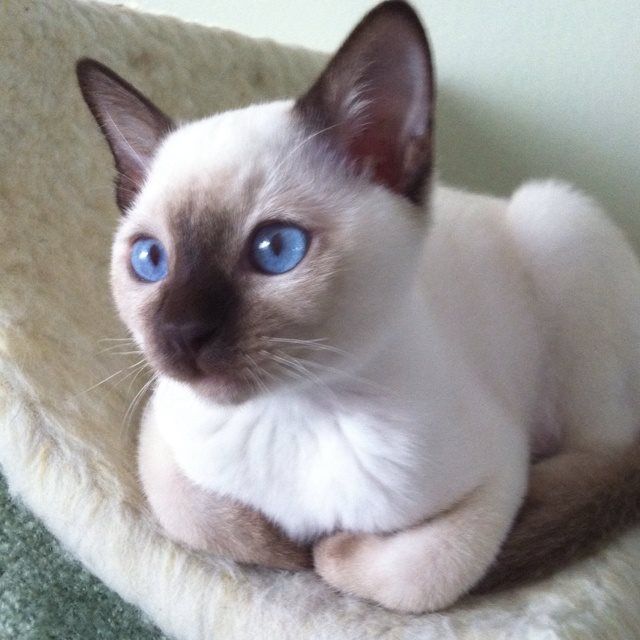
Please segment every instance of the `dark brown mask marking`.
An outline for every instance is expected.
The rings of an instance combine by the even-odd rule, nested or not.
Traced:
[[[179,377],[190,378],[219,370],[234,347],[239,296],[229,273],[225,273],[221,266],[225,251],[225,235],[223,229],[217,228],[213,220],[205,221],[207,227],[200,234],[191,222],[181,218],[175,225],[175,253],[172,270],[163,286],[164,290],[158,305],[152,312],[151,321],[158,348],[171,372]]]

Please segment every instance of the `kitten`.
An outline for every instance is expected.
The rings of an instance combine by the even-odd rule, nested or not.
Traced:
[[[315,570],[334,587],[400,611],[431,611],[446,607],[471,589],[506,584],[549,567],[597,537],[638,519],[638,450],[640,379],[640,268],[625,239],[588,198],[560,183],[528,183],[508,201],[463,193],[433,183],[434,80],[428,43],[421,22],[406,2],[390,1],[377,6],[359,24],[309,91],[298,100],[251,106],[178,126],[119,76],[93,60],[78,62],[81,91],[112,149],[117,170],[116,195],[123,217],[112,248],[112,286],[118,312],[160,376],[143,418],[139,456],[141,480],[150,505],[169,536],[189,546],[273,567],[309,567],[311,545]],[[503,544],[525,497],[531,473],[530,496],[510,538]],[[607,523],[597,513],[615,491],[623,498],[609,504]]]

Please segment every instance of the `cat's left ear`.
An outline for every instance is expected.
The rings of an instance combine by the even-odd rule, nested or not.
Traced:
[[[142,186],[151,160],[161,141],[168,132],[174,128],[173,122],[147,98],[131,85],[106,66],[94,60],[86,58],[79,61],[76,68],[79,84],[83,97],[107,140],[114,158],[117,171],[116,184],[116,202],[124,214]]]
[[[425,31],[416,13],[405,1],[392,0],[380,4],[367,14],[338,51],[311,89],[296,102],[295,110],[302,118],[306,128],[326,140],[333,151],[343,156],[351,167],[370,176],[375,181],[418,204],[422,203],[433,160],[433,143],[434,85],[430,51]]]

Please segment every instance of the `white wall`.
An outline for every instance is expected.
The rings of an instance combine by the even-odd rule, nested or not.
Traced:
[[[570,180],[599,197],[640,245],[640,0],[415,0],[415,4],[427,24],[435,53],[440,88],[438,147],[443,178],[471,188],[505,193],[526,177],[558,176]],[[333,50],[369,7],[376,3],[368,0],[320,0],[313,2],[290,0],[138,0],[135,5],[150,11],[170,13],[189,20],[226,27],[255,36],[262,36],[327,51]]]

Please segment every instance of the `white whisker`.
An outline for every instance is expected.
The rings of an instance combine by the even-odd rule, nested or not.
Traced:
[[[322,350],[334,353],[348,357],[354,357],[349,352],[325,343],[325,339],[321,338],[313,339],[301,339],[272,337],[268,337],[265,339],[269,342],[279,344],[289,344],[313,350],[322,351]]]
[[[281,364],[282,366],[291,368],[294,372],[298,373],[300,380],[313,382],[315,384],[321,387],[336,401],[336,397],[334,391],[327,383],[304,365],[299,358],[291,356],[287,357],[287,354],[280,353],[269,353],[270,358],[274,361]]]
[[[97,353],[100,355],[104,354],[124,356],[127,355],[144,355],[144,352],[142,350],[124,351],[113,351],[119,346],[115,346],[103,350]]]
[[[81,395],[89,392],[111,380],[117,376],[125,372],[129,372],[124,378],[119,381],[120,383],[134,373],[130,370],[137,367],[145,361],[144,358],[139,361],[127,367],[121,369],[110,375],[104,379],[88,388],[80,392],[78,395]]]
[[[128,408],[124,415],[122,425],[122,437],[126,434],[130,421],[134,414],[138,405],[143,398],[146,392],[158,377],[158,374],[154,374],[138,391],[130,403]]]
[[[136,380],[143,371],[150,369],[150,365],[149,364],[145,362],[137,369],[135,374],[129,383],[129,385],[127,389],[127,394],[129,394]]]

